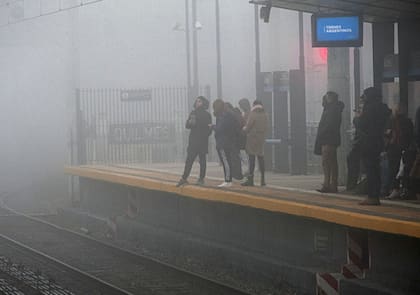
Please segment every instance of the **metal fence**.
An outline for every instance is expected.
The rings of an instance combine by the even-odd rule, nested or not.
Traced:
[[[180,87],[165,87],[166,88],[140,89],[78,89],[75,101],[76,115],[76,131],[72,139],[72,164],[133,164],[181,162],[185,161],[188,132],[185,128],[185,122],[190,111],[192,102],[188,100],[187,89]],[[307,123],[307,160],[309,174],[321,172],[320,158],[313,155],[313,146],[317,130],[317,123]],[[215,149],[214,136],[210,136],[208,161],[219,161]],[[210,87],[201,87],[200,94],[210,97]]]
[[[78,164],[115,164],[154,163],[184,161],[188,134],[185,128],[185,121],[191,108],[186,88],[174,87],[167,87],[163,88],[143,89],[78,89],[76,97],[76,120],[77,154]],[[204,95],[210,96],[210,87],[204,87],[199,90]]]

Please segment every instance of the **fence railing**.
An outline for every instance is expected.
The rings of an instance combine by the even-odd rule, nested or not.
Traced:
[[[188,97],[188,93],[186,87],[162,87],[147,89],[78,89],[76,97],[76,132],[72,132],[71,137],[75,148],[71,158],[73,164],[133,164],[181,162],[185,161],[188,141],[188,132],[185,128],[185,122],[191,109],[191,101]],[[313,146],[317,130],[317,124],[307,122],[307,145],[308,173],[319,173],[321,170],[319,157],[313,156]],[[219,161],[215,149],[214,136],[210,136],[208,161]],[[210,87],[201,87],[200,94],[210,97]]]
[[[186,87],[165,87],[163,88],[139,89],[78,89],[76,99],[76,118],[78,149],[78,160],[79,164],[153,163],[183,161],[185,157],[185,153],[188,133],[185,129],[185,121],[191,108]],[[209,87],[203,87],[200,92],[209,96]]]

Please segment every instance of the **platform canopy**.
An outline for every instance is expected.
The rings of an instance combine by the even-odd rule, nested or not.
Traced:
[[[365,22],[396,22],[403,19],[420,19],[420,0],[270,0],[255,0],[249,2],[251,3],[264,5],[272,3],[272,7],[276,7],[293,10],[311,13],[326,13],[355,14],[362,15]]]

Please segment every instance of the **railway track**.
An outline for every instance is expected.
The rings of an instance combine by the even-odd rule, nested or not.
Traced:
[[[9,245],[15,252],[24,253],[39,260],[39,264],[51,265],[52,268],[61,269],[55,273],[64,272],[66,276],[91,288],[91,294],[185,294],[240,294],[244,295],[248,293],[225,284],[219,283],[201,276],[112,245],[103,242],[57,226],[35,217],[31,217],[12,210],[5,214],[4,207],[0,213],[0,239],[2,245]]]

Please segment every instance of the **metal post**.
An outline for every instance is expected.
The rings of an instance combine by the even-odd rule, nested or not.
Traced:
[[[191,62],[190,41],[190,33],[189,12],[189,0],[185,0],[185,25],[186,45],[186,65],[187,69],[186,73],[187,75],[187,90],[188,102],[190,102],[191,98]]]
[[[355,47],[353,52],[354,56],[354,103],[355,109],[359,109],[359,104],[360,100],[359,98],[361,89],[360,88],[360,49],[357,47]]]
[[[221,58],[220,37],[220,13],[219,0],[215,0],[215,6],[216,12],[215,10],[216,20],[216,41],[217,61],[217,96],[218,98],[222,98],[222,77]]]
[[[299,53],[299,68],[304,74],[305,70],[305,66],[304,49],[304,42],[303,23],[303,12],[299,11]]]
[[[254,5],[254,22],[255,44],[255,73],[256,93],[256,97],[257,99],[261,97],[262,86],[261,79],[261,71],[260,50],[260,46],[259,25],[259,14],[258,5]]]
[[[198,96],[199,88],[198,65],[198,54],[197,35],[197,31],[195,26],[197,22],[197,5],[196,0],[192,0],[192,25],[193,29],[192,31],[193,53],[193,89],[192,93],[193,97],[197,97]]]
[[[76,101],[75,105],[76,111],[76,129],[77,135],[76,133],[77,141],[77,164],[80,165],[86,164],[86,157],[85,136],[85,127],[84,120],[81,108],[80,95],[80,91],[78,88],[76,91]]]
[[[307,135],[306,112],[306,96],[305,69],[304,46],[303,23],[303,12],[298,12],[299,38],[299,70],[290,70],[290,107],[291,141],[291,172],[296,175],[301,174],[307,174],[307,145],[306,141]]]

